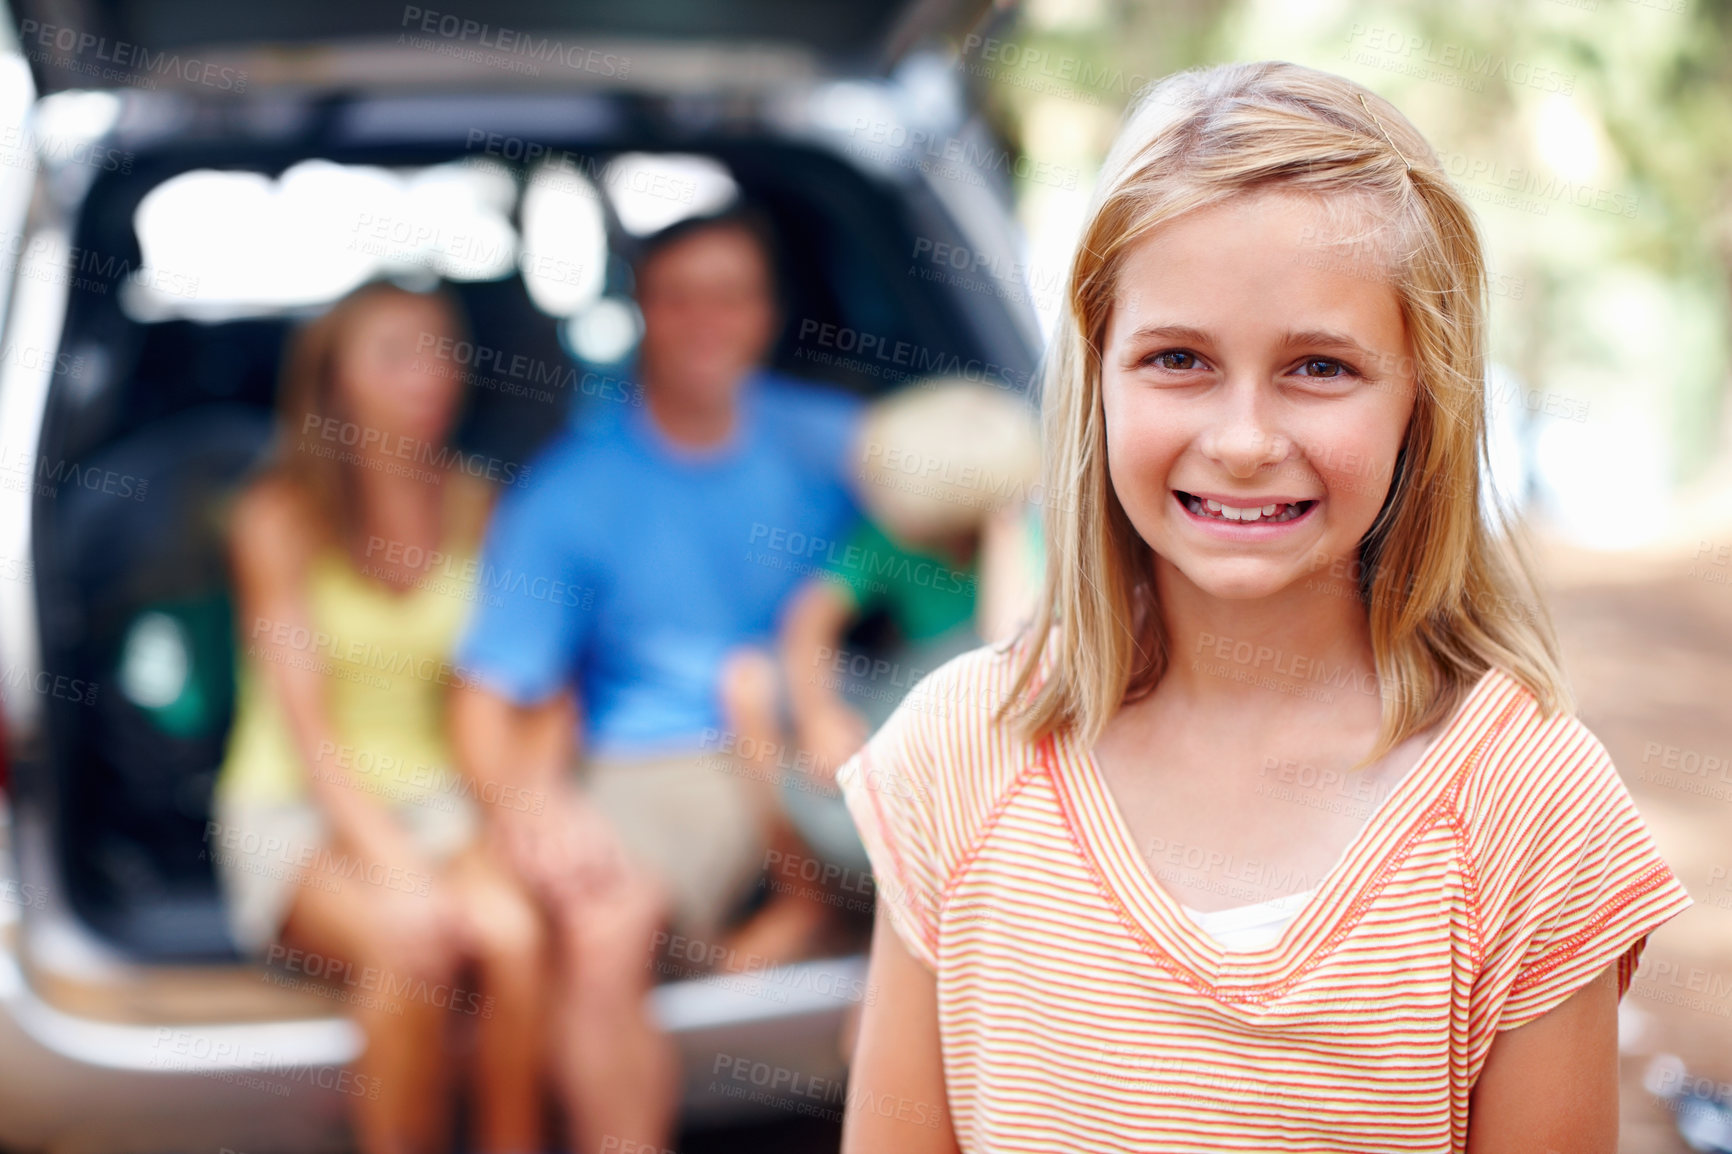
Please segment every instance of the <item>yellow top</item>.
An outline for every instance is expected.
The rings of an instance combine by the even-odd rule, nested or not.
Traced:
[[[297,749],[284,710],[262,668],[268,623],[240,624],[236,715],[216,789],[230,802],[292,802],[308,797],[308,774],[345,771],[358,787],[389,803],[422,803],[438,795],[454,796],[463,790],[447,741],[446,708],[450,688],[461,682],[452,658],[473,601],[484,593],[474,544],[437,558],[409,589],[398,592],[354,567],[341,550],[328,546],[312,559],[307,579],[310,631],[279,636],[289,659],[323,673],[333,740],[307,761]]]

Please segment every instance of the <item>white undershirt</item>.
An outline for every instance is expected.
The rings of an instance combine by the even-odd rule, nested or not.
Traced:
[[[1207,934],[1226,949],[1247,951],[1265,948],[1276,941],[1318,888],[1314,888],[1258,903],[1213,911],[1201,911],[1180,903],[1184,913]],[[1439,728],[1427,741],[1422,752],[1396,781],[1385,787],[1385,793],[1393,793],[1429,754],[1444,732]],[[1367,824],[1382,812],[1382,803],[1355,835],[1355,842]],[[1344,858],[1354,842],[1350,841],[1337,863]]]
[[[1227,949],[1244,951],[1262,949],[1274,943],[1318,888],[1314,888],[1258,903],[1213,911],[1201,911],[1180,903],[1182,911],[1209,936]],[[1387,801],[1387,795],[1396,791],[1431,752],[1444,733],[1444,727],[1434,731],[1421,752],[1397,780],[1383,787],[1385,796],[1337,859],[1337,867],[1371,821],[1380,815]]]
[[[1181,904],[1182,911],[1207,934],[1228,950],[1252,950],[1265,948],[1277,940],[1307,901],[1316,892],[1315,888],[1253,904],[1212,911],[1203,911]]]

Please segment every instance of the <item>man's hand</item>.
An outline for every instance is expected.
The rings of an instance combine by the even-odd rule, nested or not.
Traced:
[[[603,890],[617,882],[626,864],[624,849],[607,818],[574,787],[564,784],[549,793],[548,803],[537,813],[502,808],[490,816],[488,829],[489,847],[544,899],[555,904]]]

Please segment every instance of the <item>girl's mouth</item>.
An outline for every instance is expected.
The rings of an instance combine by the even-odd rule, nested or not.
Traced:
[[[1175,498],[1191,515],[1205,521],[1227,524],[1281,524],[1305,516],[1318,502],[1313,499],[1248,506],[1234,506],[1210,499],[1204,499],[1182,491],[1173,490]]]

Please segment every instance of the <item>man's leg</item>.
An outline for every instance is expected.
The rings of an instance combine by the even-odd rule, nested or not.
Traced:
[[[668,902],[664,887],[636,865],[626,868],[618,884],[561,908],[559,922],[564,1001],[555,1017],[557,1074],[569,1117],[570,1140],[574,1154],[595,1154],[621,1148],[659,1150],[670,1147],[679,1100],[680,1070],[677,1050],[652,1016],[648,994],[654,982],[651,961],[653,936],[665,924]]]

